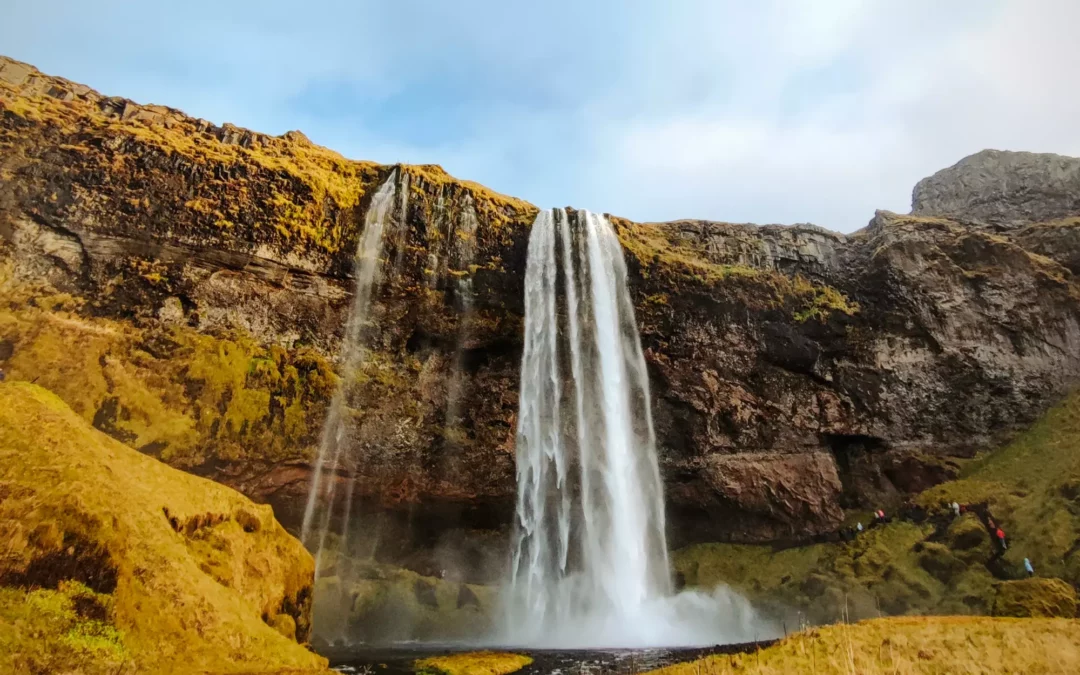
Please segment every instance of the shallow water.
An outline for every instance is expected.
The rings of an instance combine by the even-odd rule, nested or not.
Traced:
[[[693,660],[709,654],[748,653],[772,644],[775,640],[750,643],[725,645],[703,648],[682,648],[567,650],[521,649],[499,647],[494,650],[530,655],[534,659],[533,663],[517,672],[521,675],[542,675],[559,673],[569,675],[582,673],[615,675],[639,673],[675,663]],[[387,647],[342,647],[323,650],[322,654],[328,658],[333,669],[343,673],[382,675],[406,675],[414,672],[413,665],[417,659],[480,650],[475,646],[423,644],[407,644]]]

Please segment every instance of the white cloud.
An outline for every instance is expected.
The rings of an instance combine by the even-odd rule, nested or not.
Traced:
[[[17,4],[0,30],[0,47],[55,73],[85,81],[109,93],[172,105],[218,122],[231,121],[274,133],[295,127],[350,156],[385,161],[439,162],[456,174],[545,205],[571,204],[645,220],[691,217],[760,222],[809,221],[848,232],[865,224],[877,207],[906,211],[915,181],[984,147],[1080,154],[1080,89],[1073,84],[1080,65],[1080,3],[1070,0],[913,0],[889,3],[872,0],[671,0],[609,0],[526,3],[474,0],[452,3],[422,2],[239,0],[223,4],[206,0],[155,6],[123,0],[39,0]],[[314,101],[320,85],[328,85],[325,100]]]

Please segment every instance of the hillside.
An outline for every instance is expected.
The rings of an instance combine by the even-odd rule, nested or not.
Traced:
[[[303,647],[310,633],[313,559],[274,519],[269,507],[256,505],[232,490],[169,467],[126,446],[91,427],[53,394],[29,383],[0,383],[0,537],[6,543],[0,562],[0,672],[11,673],[243,673],[291,671],[324,672],[326,662]]]
[[[714,656],[653,671],[654,675],[720,675],[747,673],[764,675],[796,673],[882,675],[893,675],[978,673],[982,675],[1021,673],[1068,674],[1080,670],[1080,621],[1059,619],[999,619],[947,617],[943,618],[900,618],[871,620],[852,625],[843,624],[792,635],[779,643],[758,652],[729,656]]]

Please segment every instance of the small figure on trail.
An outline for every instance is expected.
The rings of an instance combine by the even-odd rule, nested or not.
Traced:
[[[995,534],[1003,550],[1007,549],[1006,537],[1004,532],[1000,527],[996,529]]]
[[[961,507],[955,500],[951,505],[952,510],[954,514],[954,517],[959,517],[961,513]]]
[[[967,509],[967,505],[965,504],[961,504],[960,507],[960,512],[961,514],[966,513]]]
[[[1032,565],[1029,559],[1025,556],[1023,563],[1028,576],[1030,577],[1034,576],[1034,570]]]
[[[859,522],[857,522],[856,528],[857,532],[861,533],[864,529],[862,524],[860,520]]]

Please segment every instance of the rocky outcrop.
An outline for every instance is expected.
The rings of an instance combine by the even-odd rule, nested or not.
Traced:
[[[34,379],[62,394],[83,417],[132,446],[271,503],[282,521],[295,527],[303,505],[352,285],[353,253],[375,187],[392,180],[396,199],[384,238],[385,277],[373,305],[368,357],[349,401],[358,463],[329,467],[329,477],[354,490],[355,522],[377,523],[378,556],[433,574],[435,551],[452,548],[474,568],[498,569],[515,496],[514,448],[526,247],[536,207],[446,175],[439,167],[383,166],[344,159],[294,133],[271,137],[189,118],[177,111],[112,99],[14,62],[0,60],[0,239],[10,303],[0,310],[0,361],[12,377]],[[752,541],[809,537],[838,527],[843,508],[889,504],[956,473],[953,459],[998,444],[1080,382],[1080,295],[1074,277],[1073,225],[1035,223],[998,232],[968,222],[979,214],[930,218],[923,210],[953,203],[924,185],[913,216],[879,212],[865,229],[847,237],[812,226],[759,226],[693,221],[642,225],[614,218],[624,249],[652,386],[653,407],[675,543],[704,539]],[[57,348],[77,335],[84,350]],[[1069,190],[1047,200],[1065,205]]]
[[[14,672],[116,672],[132,668],[141,672],[324,671],[326,662],[303,647],[310,634],[314,560],[277,522],[268,506],[255,504],[233,490],[171,468],[95,430],[53,394],[28,383],[0,383],[0,531],[6,550],[0,561],[0,610],[6,620],[25,611],[27,617],[14,631],[21,635],[0,658]]]
[[[985,150],[965,158],[956,164],[920,181],[913,190],[912,215],[952,217],[992,225],[1009,227],[1031,223],[1051,221],[1080,214],[1080,159],[1052,154]]]

